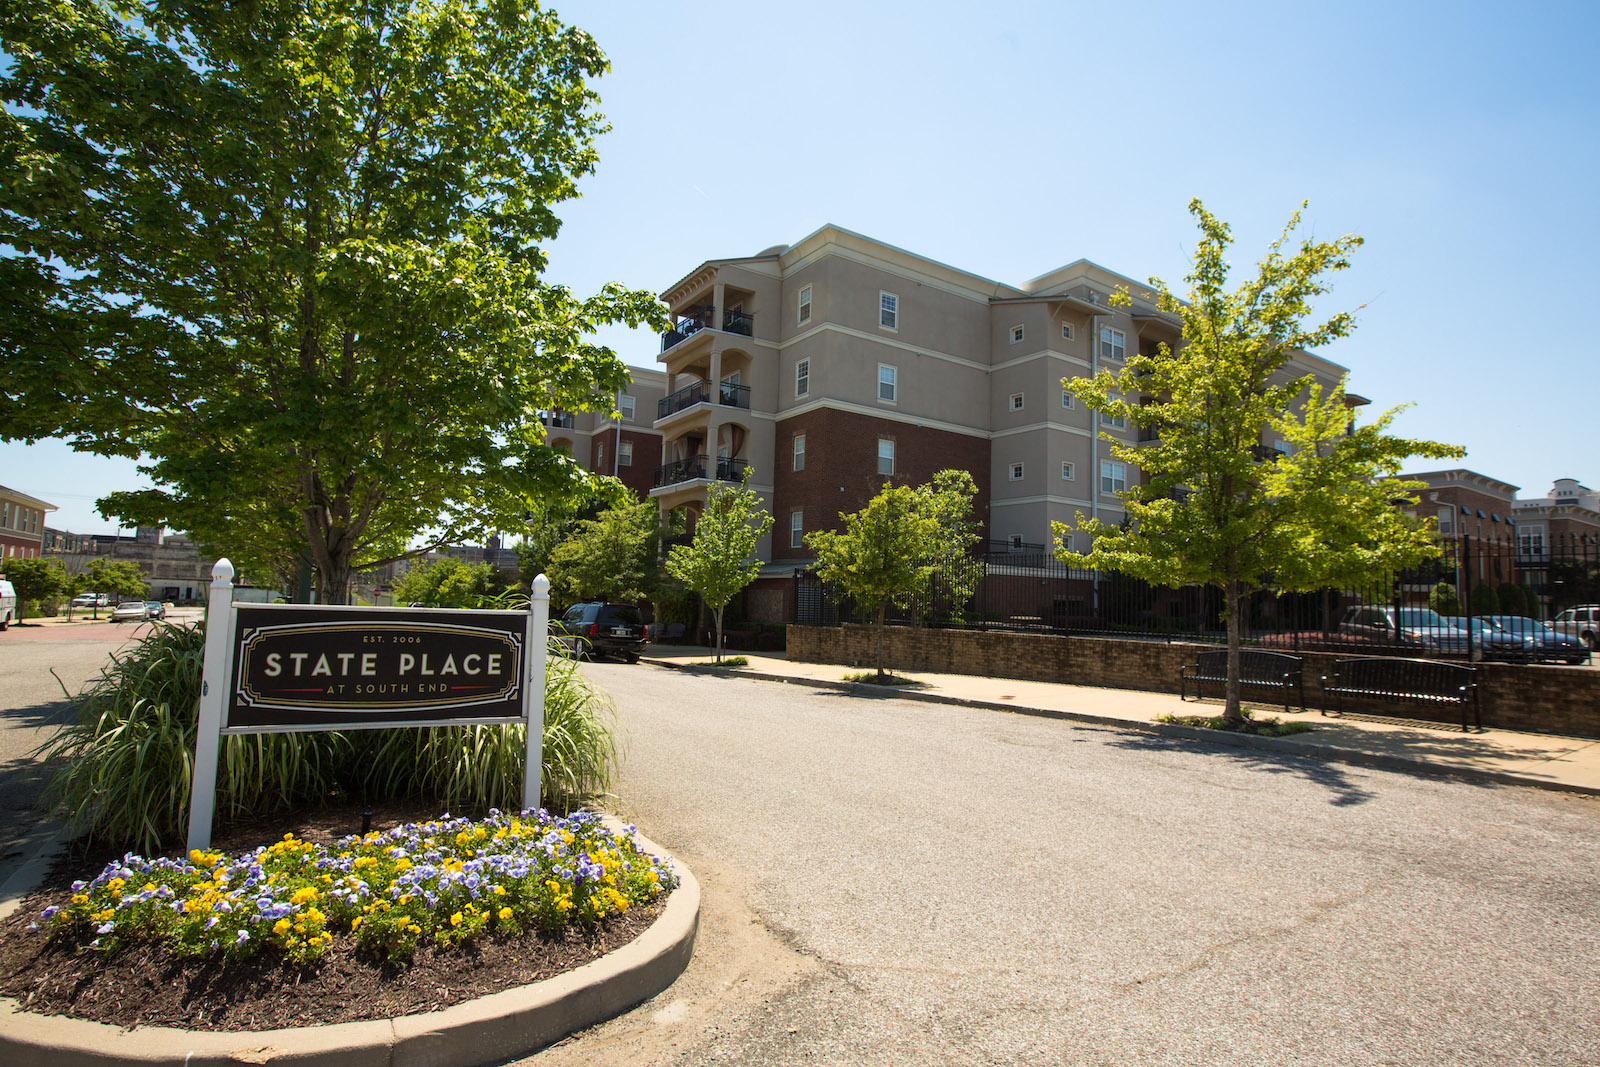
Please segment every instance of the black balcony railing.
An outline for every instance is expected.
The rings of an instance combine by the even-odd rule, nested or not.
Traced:
[[[748,465],[746,460],[720,457],[713,462],[707,455],[701,454],[659,466],[655,470],[654,486],[658,488],[666,486],[710,477],[713,471],[716,480],[737,482],[741,480]]]
[[[702,330],[710,327],[715,321],[715,308],[711,305],[704,305],[687,311],[675,321],[674,326],[662,334],[662,352],[666,351]],[[746,336],[753,336],[753,316],[740,310],[728,310],[722,316],[721,327],[723,331]]]
[[[702,379],[659,400],[657,418],[663,418],[696,404],[712,401],[712,390],[710,382]],[[750,387],[723,383],[716,391],[716,402],[722,406],[748,409],[750,405]]]

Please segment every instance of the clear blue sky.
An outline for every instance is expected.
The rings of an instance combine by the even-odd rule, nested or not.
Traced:
[[[705,259],[752,254],[831,222],[1001,282],[1017,283],[1083,256],[1138,279],[1157,274],[1179,289],[1196,236],[1185,205],[1195,195],[1235,229],[1238,270],[1248,271],[1301,200],[1311,201],[1301,232],[1323,238],[1354,231],[1368,240],[1326,304],[1329,311],[1363,305],[1356,334],[1321,353],[1351,369],[1350,387],[1382,409],[1410,402],[1395,431],[1466,445],[1466,466],[1543,496],[1557,476],[1598,484],[1595,409],[1600,383],[1590,319],[1600,288],[1600,6],[1589,1],[1522,8],[1502,3],[938,3],[680,4],[594,0],[555,5],[565,19],[594,33],[614,65],[598,87],[613,131],[601,139],[599,172],[585,180],[552,252],[549,277],[587,294],[609,280],[659,292]],[[60,445],[0,445],[0,481],[61,505],[50,524],[87,532],[111,527],[91,512],[95,496],[130,483],[133,465],[74,455]],[[601,336],[629,365],[652,366],[659,345],[651,335],[618,329]]]

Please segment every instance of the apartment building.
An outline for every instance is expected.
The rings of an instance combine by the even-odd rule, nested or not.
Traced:
[[[888,482],[917,484],[944,467],[969,470],[978,484],[977,513],[987,538],[1020,546],[1049,544],[1054,521],[1072,525],[1078,512],[1115,524],[1124,513],[1116,493],[1139,482],[1139,470],[1112,456],[1101,432],[1137,446],[1137,428],[1117,424],[1078,405],[1061,380],[1119,370],[1129,356],[1180,341],[1180,321],[1158,309],[1153,292],[1139,282],[1082,259],[1019,285],[1001,283],[830,225],[792,245],[703,263],[662,293],[675,321],[660,343],[666,393],[653,426],[661,435],[662,459],[648,492],[663,509],[699,510],[713,481],[737,481],[747,469],[776,520],[771,539],[757,550],[771,573],[788,573],[812,559],[802,540],[808,531],[841,527],[840,514],[858,509]],[[1329,385],[1343,376],[1345,368],[1302,352],[1286,374],[1312,374]],[[1118,288],[1128,289],[1132,306],[1110,306]]]
[[[38,558],[42,553],[46,512],[57,510],[57,506],[0,484],[0,561],[6,558]],[[0,563],[0,573],[4,564]]]
[[[655,425],[666,390],[666,375],[657,369],[630,367],[632,383],[613,399],[621,418],[616,420],[597,412],[550,412],[544,418],[550,444],[570,452],[586,469],[616,476],[643,500],[654,486],[655,471],[662,461],[662,432]]]

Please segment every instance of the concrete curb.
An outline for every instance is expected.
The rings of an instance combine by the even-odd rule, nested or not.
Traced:
[[[1600,788],[1547,780],[1529,776],[1322,745],[1296,739],[1305,736],[1269,737],[1174,724],[1150,723],[1089,713],[1032,707],[842,681],[836,682],[736,669],[707,668],[648,658],[649,663],[692,672],[733,676],[847,692],[871,698],[890,698],[961,706],[1029,716],[1088,723],[1147,734],[1207,742],[1232,747],[1254,749],[1406,773],[1416,773],[1556,791],[1600,796]]]
[[[392,1019],[266,1031],[218,1033],[155,1027],[131,1029],[22,1011],[14,998],[0,998],[0,1062],[45,1067],[91,1064],[183,1065],[187,1067],[226,1067],[243,1063],[277,1063],[321,1067],[463,1067],[525,1056],[575,1031],[613,1017],[665,990],[688,967],[698,927],[700,889],[693,873],[657,845],[640,835],[637,839],[640,849],[671,860],[681,881],[659,918],[633,942],[580,968],[534,984],[493,994],[439,1011]]]

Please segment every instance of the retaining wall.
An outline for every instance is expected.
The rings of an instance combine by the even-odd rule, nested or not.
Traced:
[[[1213,645],[989,631],[946,630],[888,626],[884,646],[886,668],[1007,678],[1172,693],[1179,692],[1179,667],[1196,662],[1197,651]],[[1480,663],[1478,677],[1483,725],[1508,729],[1600,738],[1600,670],[1581,666]],[[876,662],[876,635],[873,625],[849,624],[837,627],[788,626],[787,658],[796,661],[870,665]],[[1304,674],[1308,707],[1322,707],[1321,677],[1340,655],[1306,652]],[[1350,709],[1445,721],[1460,721],[1454,709],[1430,709],[1413,705],[1356,704],[1346,701]]]

